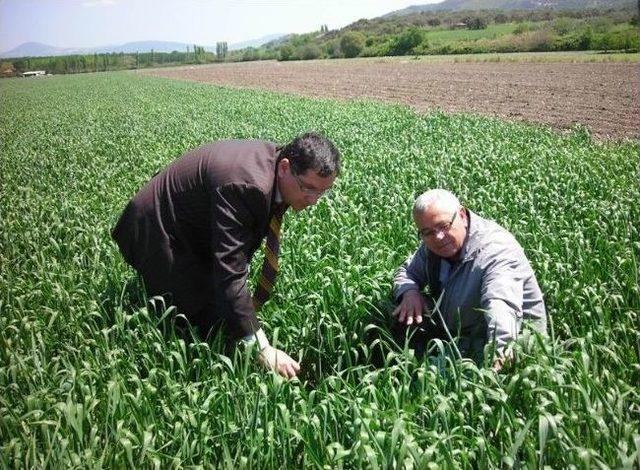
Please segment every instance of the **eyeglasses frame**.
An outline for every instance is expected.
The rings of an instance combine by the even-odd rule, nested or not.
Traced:
[[[418,230],[418,234],[419,238],[424,239],[435,236],[440,233],[448,233],[451,229],[457,215],[460,210],[456,209],[452,216],[451,220],[449,222],[445,223],[438,227],[433,229],[427,230],[426,229]]]
[[[307,195],[316,197],[321,198],[319,197],[325,196],[329,194],[331,190],[330,189],[324,190],[319,190],[307,187],[304,183],[300,178],[300,177],[291,171],[291,175],[293,176],[299,187],[300,191]]]

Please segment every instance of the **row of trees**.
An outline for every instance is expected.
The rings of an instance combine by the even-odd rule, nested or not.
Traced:
[[[224,42],[217,42],[216,45],[216,56],[218,60],[222,60],[226,58],[228,51],[228,45],[226,41]]]
[[[14,76],[30,70],[43,70],[53,74],[63,74],[120,70],[172,65],[195,64],[210,63],[223,60],[227,57],[228,51],[227,42],[218,42],[215,54],[206,50],[201,46],[187,47],[187,52],[173,51],[169,53],[150,51],[150,52],[94,54],[22,58],[12,59],[6,59],[1,62],[0,70],[3,76]]]

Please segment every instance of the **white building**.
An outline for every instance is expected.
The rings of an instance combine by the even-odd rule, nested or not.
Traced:
[[[24,77],[31,77],[44,76],[46,75],[46,71],[40,70],[36,71],[31,71],[23,72],[22,75]]]

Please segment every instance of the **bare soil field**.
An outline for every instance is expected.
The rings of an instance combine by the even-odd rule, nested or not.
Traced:
[[[468,112],[509,119],[547,124],[561,130],[571,128],[579,122],[600,138],[640,138],[640,111],[639,107],[640,69],[638,62],[569,63],[563,62],[462,62],[380,58],[376,59],[329,60],[290,62],[267,61],[227,64],[216,64],[151,70],[139,72],[157,76],[243,88],[264,89],[317,97],[344,99],[368,99],[408,105],[421,112],[439,109],[449,112]]]

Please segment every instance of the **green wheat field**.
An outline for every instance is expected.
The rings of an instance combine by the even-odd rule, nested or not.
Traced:
[[[0,466],[7,468],[420,468],[637,468],[640,464],[640,344],[639,235],[640,205],[638,141],[597,142],[581,126],[564,135],[543,127],[463,115],[417,114],[407,108],[372,103],[313,100],[273,93],[236,90],[143,77],[128,72],[0,81]],[[273,297],[260,314],[269,337],[303,364],[300,379],[288,382],[259,368],[251,350],[227,354],[219,341],[193,344],[171,326],[172,313],[157,302],[147,305],[140,282],[120,256],[108,233],[128,199],[158,170],[190,148],[221,138],[260,138],[283,143],[309,129],[325,133],[342,151],[344,171],[330,196],[311,209],[284,217],[280,278]],[[466,206],[510,229],[525,248],[544,292],[550,318],[550,339],[525,333],[516,346],[518,360],[499,374],[453,356],[443,347],[436,356],[418,360],[406,346],[393,344],[387,333],[392,273],[418,243],[410,218],[414,196],[431,187],[446,187],[458,195]]]

